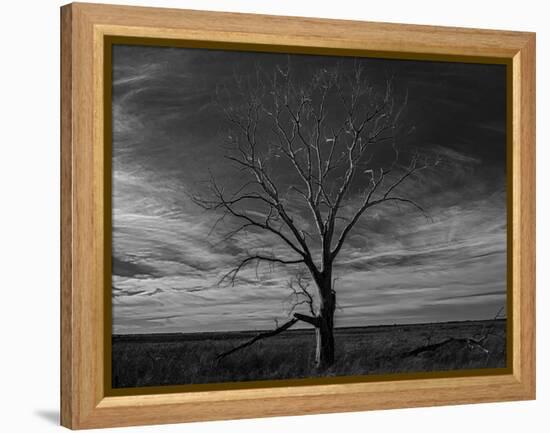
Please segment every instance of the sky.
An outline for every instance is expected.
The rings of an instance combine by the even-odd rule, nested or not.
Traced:
[[[298,83],[306,82],[314,71],[336,67],[348,72],[361,65],[375,92],[384,92],[386,80],[391,80],[396,107],[402,107],[397,138],[403,156],[414,151],[437,158],[440,162],[398,186],[398,194],[413,199],[424,208],[429,218],[406,206],[382,205],[365,214],[354,228],[335,263],[334,273],[338,307],[335,316],[335,327],[484,319],[492,318],[506,302],[506,75],[505,66],[421,61],[337,58],[333,57],[117,45],[113,47],[113,79],[112,88],[113,142],[112,203],[113,219],[112,278],[113,334],[271,329],[288,318],[292,300],[288,282],[300,269],[280,266],[246,267],[233,285],[219,283],[221,277],[250,252],[287,253],[277,238],[254,230],[226,240],[224,235],[236,225],[230,218],[215,226],[220,212],[202,209],[189,197],[208,194],[208,181],[212,176],[228,191],[235,191],[246,178],[226,157],[229,126],[219,103],[216,90],[254,75],[254,70],[273,71],[290,64]],[[365,177],[359,176],[342,208],[342,216],[350,216],[359,203]],[[288,186],[294,182],[290,166],[276,165],[276,178]],[[307,210],[295,203],[296,218],[308,228]],[[335,115],[342,114],[334,102]]]

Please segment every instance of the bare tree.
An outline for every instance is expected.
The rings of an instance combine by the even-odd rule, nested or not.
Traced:
[[[252,251],[240,259],[222,278],[222,282],[235,283],[241,271],[247,266],[263,264],[300,268],[307,271],[312,284],[302,277],[289,284],[296,297],[290,320],[273,331],[264,333],[220,356],[225,356],[262,338],[278,334],[300,321],[313,326],[316,332],[316,367],[325,368],[334,363],[334,317],[336,306],[333,267],[350,234],[361,218],[372,208],[390,203],[409,206],[426,215],[423,208],[411,198],[399,194],[400,187],[430,165],[427,157],[415,151],[400,151],[397,142],[399,119],[406,105],[406,95],[398,105],[394,99],[391,80],[387,80],[378,88],[371,83],[361,65],[357,62],[350,73],[339,66],[332,69],[319,69],[305,77],[294,72],[290,64],[277,66],[270,72],[258,68],[248,77],[235,76],[233,84],[218,89],[219,105],[229,123],[227,160],[237,166],[242,183],[236,190],[227,191],[215,177],[211,177],[208,194],[194,197],[195,202],[205,209],[220,212],[217,224],[229,216],[238,224],[229,230],[224,239],[229,239],[245,231],[259,231],[273,236],[287,253],[260,250]]]

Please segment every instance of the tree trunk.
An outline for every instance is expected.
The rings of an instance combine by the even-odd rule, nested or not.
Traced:
[[[325,369],[334,364],[334,337],[333,333],[334,325],[335,297],[334,291],[328,282],[328,288],[326,285],[319,291],[321,292],[320,307],[318,317],[319,322],[316,328],[316,341],[315,364],[318,369]]]

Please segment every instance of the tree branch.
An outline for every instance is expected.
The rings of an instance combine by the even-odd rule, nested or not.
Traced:
[[[222,359],[238,351],[250,346],[260,340],[266,338],[273,337],[287,330],[293,326],[299,321],[303,321],[310,324],[314,326],[318,326],[318,319],[303,314],[295,313],[293,318],[286,322],[282,325],[273,330],[260,333],[251,339],[227,351],[222,353],[215,358],[218,362]]]
[[[454,342],[465,345],[470,349],[476,347],[485,353],[489,358],[490,352],[484,345],[485,341],[488,339],[489,335],[493,335],[493,329],[495,328],[496,322],[499,318],[504,307],[502,307],[492,319],[491,324],[488,328],[484,325],[484,333],[478,334],[478,338],[474,337],[449,337],[437,343],[427,344],[401,354],[403,358],[415,356],[425,352],[432,352],[444,346]]]
[[[274,330],[261,333],[249,340],[244,343],[237,346],[227,351],[222,353],[215,358],[217,362],[231,354],[232,354],[249,346],[262,339],[272,337],[277,335],[283,332],[296,324],[300,319],[294,318]]]
[[[299,313],[294,313],[295,318],[310,324],[314,326],[314,327],[318,327],[320,322],[318,318],[316,317],[306,315]]]
[[[391,197],[390,194],[401,184],[415,172],[428,167],[427,161],[421,166],[417,165],[418,158],[416,154],[412,159],[408,167],[400,177],[386,189],[381,198],[372,200],[376,191],[383,181],[386,175],[390,173],[391,169],[381,171],[379,178],[374,182],[369,191],[365,196],[362,204],[356,212],[347,226],[342,231],[334,249],[331,253],[331,257],[334,259],[342,248],[346,238],[349,233],[366,210],[379,204],[392,201],[406,203],[413,206],[423,214],[426,219],[431,219],[422,206],[421,206],[413,200],[401,197]],[[374,174],[372,173],[373,179]]]
[[[315,302],[313,296],[308,289],[309,283],[304,282],[302,274],[298,274],[295,280],[299,288],[299,289],[296,288],[292,279],[288,282],[288,286],[292,291],[291,296],[295,297],[295,301],[289,311],[289,315],[293,313],[296,308],[300,305],[307,304],[312,317],[313,316],[314,318],[317,314],[315,310]]]
[[[243,268],[255,260],[259,262],[263,261],[271,263],[281,264],[285,265],[292,264],[304,263],[304,259],[290,260],[286,260],[275,257],[265,256],[257,254],[245,258],[236,266],[228,272],[222,276],[219,282],[220,284],[229,278],[231,285],[234,285],[236,278],[238,274]]]
[[[306,251],[300,248],[291,241],[281,230],[274,227],[270,224],[271,213],[274,209],[279,213],[285,211],[280,209],[279,205],[265,197],[251,193],[229,199],[225,198],[224,194],[217,184],[214,179],[211,179],[211,185],[216,199],[207,199],[197,196],[193,196],[192,199],[197,205],[207,210],[214,210],[221,209],[235,217],[247,222],[233,232],[238,232],[242,230],[246,227],[256,227],[268,231],[282,239],[292,250],[304,257],[306,255]],[[260,201],[268,205],[270,209],[270,213],[266,217],[264,222],[257,221],[248,215],[234,208],[235,205],[242,201],[247,199]],[[305,246],[300,242],[301,246]]]

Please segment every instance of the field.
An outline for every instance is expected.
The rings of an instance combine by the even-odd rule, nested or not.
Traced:
[[[502,368],[506,366],[506,320],[497,320],[349,328],[335,329],[336,353],[336,363],[328,370],[319,373],[312,365],[315,340],[313,330],[290,330],[275,337],[262,340],[217,362],[216,356],[255,336],[256,332],[133,335],[114,335],[112,341],[112,382],[113,388],[261,380],[288,379],[324,376],[361,375],[442,371],[487,368]],[[480,346],[466,339],[478,339],[484,335],[488,335]]]

